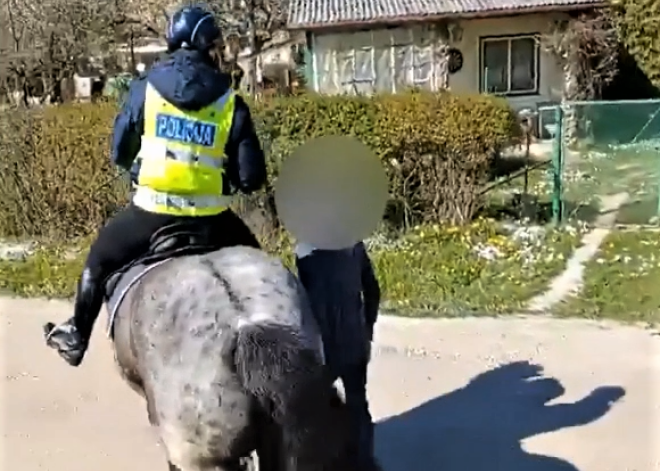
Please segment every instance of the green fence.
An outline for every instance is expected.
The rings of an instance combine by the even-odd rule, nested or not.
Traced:
[[[610,209],[609,204],[627,195],[626,201],[618,211],[616,222],[622,224],[657,224],[660,214],[660,100],[614,101],[566,102],[560,106],[539,109],[539,124],[541,134],[545,133],[552,138],[551,149],[553,156],[552,176],[553,198],[553,219],[558,223],[574,218],[593,222],[598,215]]]

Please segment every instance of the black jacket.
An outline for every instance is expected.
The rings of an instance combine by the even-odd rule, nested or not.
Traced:
[[[300,280],[308,294],[313,311],[322,333],[327,364],[338,371],[349,365],[359,365],[368,360],[369,352],[369,343],[372,338],[374,325],[377,319],[381,294],[378,282],[364,244],[360,242],[353,247],[342,250],[314,250],[308,255],[295,259]]]
[[[175,52],[162,62],[158,63],[147,73],[132,82],[123,108],[115,119],[112,150],[112,161],[120,167],[130,171],[140,148],[144,125],[144,106],[147,82],[151,84],[165,99],[179,109],[197,111],[211,104],[225,93],[231,86],[230,78],[225,74],[221,73],[205,54],[183,49]],[[255,131],[249,108],[242,98],[236,94],[234,118],[225,151],[228,158],[227,176],[232,186],[248,194],[261,188],[266,181],[267,174],[264,154]]]

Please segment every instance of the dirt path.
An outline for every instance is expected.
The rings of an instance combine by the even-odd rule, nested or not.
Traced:
[[[377,428],[377,449],[387,471],[625,471],[660,471],[660,338],[640,329],[588,322],[544,319],[473,319],[428,321],[382,318],[377,333],[377,346],[370,379],[371,410],[380,422]],[[80,369],[69,368],[42,344],[41,324],[48,320],[62,320],[71,309],[66,303],[0,298],[0,341],[5,349],[3,389],[4,425],[1,469],[20,471],[69,471],[166,470],[164,459],[150,430],[141,401],[119,380],[113,366],[109,346],[99,329],[86,363]],[[543,365],[545,378],[532,381],[524,377],[537,372],[527,361]]]

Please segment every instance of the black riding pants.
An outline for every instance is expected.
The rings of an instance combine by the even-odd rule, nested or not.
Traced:
[[[242,245],[259,248],[260,246],[256,238],[242,220],[230,209],[216,215],[199,217],[185,217],[159,214],[148,212],[132,204],[130,204],[111,219],[107,223],[99,232],[96,241],[92,244],[87,260],[86,267],[91,278],[97,283],[101,283],[107,277],[147,252],[150,246],[150,240],[153,234],[163,227],[178,223],[188,223],[193,222],[205,227],[210,227],[219,247]]]
[[[368,464],[374,452],[374,426],[371,414],[370,414],[367,396],[367,376],[368,362],[351,365],[347,365],[335,370],[335,374],[342,381],[344,388],[347,408],[351,411],[355,435],[357,439],[358,457],[365,470],[368,469]]]

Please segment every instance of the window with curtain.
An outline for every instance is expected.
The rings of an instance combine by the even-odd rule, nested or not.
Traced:
[[[414,45],[400,45],[394,47],[395,53],[394,68],[393,72],[397,90],[401,90],[410,87],[419,87],[432,89],[433,85],[433,51],[432,46],[421,47]]]
[[[414,85],[430,89],[432,88],[433,65],[432,46],[427,46],[421,47],[413,46],[412,55],[412,81]]]
[[[374,93],[376,78],[374,63],[374,49],[371,47],[362,48],[336,52],[336,68],[339,88],[345,93],[356,93],[363,94]]]
[[[412,86],[434,89],[436,60],[434,56],[435,34],[433,28],[407,28],[395,27],[361,31],[349,34],[341,33],[315,36],[316,82],[320,90],[327,93],[354,93],[367,94],[382,91],[400,91]]]
[[[539,62],[539,50],[535,36],[530,36],[498,38],[482,38],[480,59],[481,67],[481,92],[506,95],[538,93],[539,84],[538,66]]]
[[[374,49],[371,31],[361,31],[352,34],[340,36],[342,40],[341,49],[335,51],[335,69],[337,73],[338,88],[344,93],[350,93],[367,94],[375,92],[376,77],[374,59]]]

